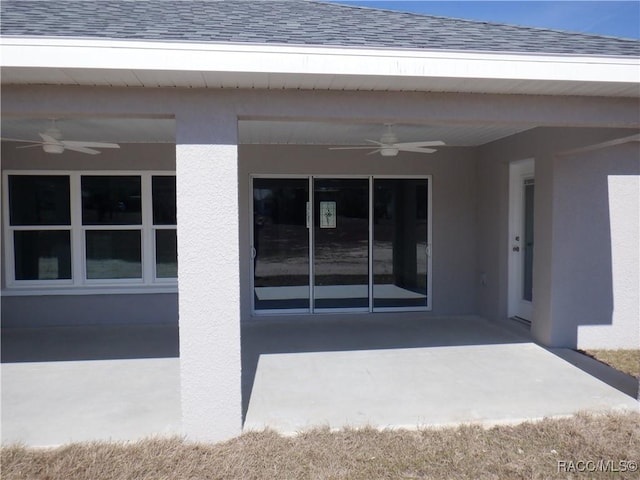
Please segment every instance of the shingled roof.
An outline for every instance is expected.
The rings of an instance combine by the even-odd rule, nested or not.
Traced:
[[[456,19],[304,0],[273,1],[215,0],[172,1],[166,0],[113,0],[98,2],[71,0],[1,0],[1,35],[6,36],[96,38],[127,40],[152,40],[156,41],[272,44],[473,51],[616,56],[640,56],[640,42],[635,40],[566,32],[553,30]]]

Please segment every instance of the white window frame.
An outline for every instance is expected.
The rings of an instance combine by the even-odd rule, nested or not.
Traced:
[[[177,229],[177,225],[153,225],[152,176],[175,176],[177,172],[158,170],[149,171],[131,170],[8,170],[3,172],[3,220],[5,255],[5,272],[6,288],[2,295],[72,294],[155,293],[170,293],[177,292],[177,278],[156,278],[156,268],[155,230],[160,229]],[[43,226],[10,226],[8,180],[10,175],[27,176],[68,176],[70,183],[70,203],[71,225]],[[141,178],[142,214],[142,223],[138,225],[82,225],[81,181],[82,176],[136,176]],[[15,261],[14,234],[15,230],[70,230],[72,280],[15,280]],[[86,232],[92,230],[141,230],[141,247],[142,277],[133,279],[87,279],[86,244]]]

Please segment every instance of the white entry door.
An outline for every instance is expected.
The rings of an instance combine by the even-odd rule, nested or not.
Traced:
[[[531,321],[532,316],[533,288],[534,223],[534,199],[535,191],[534,168],[534,161],[534,159],[511,163],[510,167],[510,216],[508,252],[509,258],[509,316]]]

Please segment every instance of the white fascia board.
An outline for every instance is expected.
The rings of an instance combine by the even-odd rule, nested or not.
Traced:
[[[311,74],[363,76],[529,80],[603,82],[640,84],[640,58],[472,52],[381,49],[368,49],[340,47],[278,46],[246,44],[218,44],[49,38],[3,37],[0,41],[0,66],[5,67],[111,70],[251,73],[271,73],[297,75]]]

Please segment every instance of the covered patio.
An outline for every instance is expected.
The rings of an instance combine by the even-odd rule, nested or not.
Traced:
[[[309,15],[336,29],[327,36],[311,34],[291,19],[290,3],[237,2],[237,13],[265,34],[259,42],[234,35],[225,2],[205,2],[197,14],[184,2],[160,2],[149,15],[128,15],[130,1],[102,11],[82,2],[69,2],[69,10],[11,2],[3,11],[2,76],[2,247],[3,440],[42,444],[101,438],[129,440],[151,434],[181,434],[194,441],[224,441],[248,429],[270,426],[286,433],[317,425],[413,426],[471,421],[491,423],[569,414],[582,409],[637,408],[637,382],[624,394],[557,357],[574,357],[568,348],[638,348],[638,137],[637,42],[550,31],[546,40],[526,29],[437,20],[305,1],[295,13],[302,21]],[[126,26],[132,17],[140,21],[141,37],[116,29],[104,38],[93,22]],[[192,36],[192,22],[204,18],[219,36]],[[525,331],[502,323],[512,316],[531,322]],[[418,34],[407,44],[400,20]],[[371,41],[353,34],[365,24]],[[162,31],[152,17],[173,28]]]
[[[426,318],[421,314],[397,316],[380,314],[372,318],[355,315],[315,319],[274,318],[268,322],[246,324],[242,330],[242,380],[244,431],[268,427],[289,435],[314,426],[343,427],[414,428],[472,422],[488,425],[572,414],[581,411],[637,410],[638,381],[568,349],[546,349],[532,342],[525,326],[512,321],[499,323],[472,316]],[[2,443],[22,442],[28,445],[52,445],[89,440],[130,440],[151,436],[181,435],[179,359],[177,355],[177,328],[169,326],[138,326],[73,327],[73,342],[65,327],[50,328],[8,329],[2,335]]]

